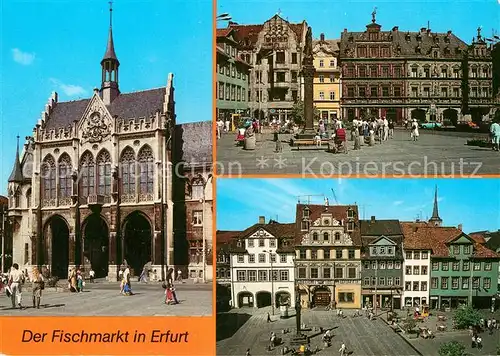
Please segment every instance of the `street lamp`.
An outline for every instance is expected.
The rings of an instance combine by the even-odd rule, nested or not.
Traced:
[[[202,269],[203,267],[202,275],[202,279],[203,283],[206,283],[206,247],[205,226],[205,204],[206,200],[205,195],[206,182],[203,186],[203,197],[199,200],[202,205]]]
[[[1,240],[1,269],[0,273],[3,273],[5,270],[5,237],[6,233],[5,228],[8,217],[7,218],[8,209],[7,205],[2,205],[0,209],[1,217],[1,235],[2,233]]]
[[[272,250],[266,251],[268,250],[264,250],[262,251],[269,254],[271,270],[271,292],[272,296],[271,300],[272,314],[273,316],[275,313],[275,304],[274,285],[274,281],[273,262],[273,257],[274,255]]]

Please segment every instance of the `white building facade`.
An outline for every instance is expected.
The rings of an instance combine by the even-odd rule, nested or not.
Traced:
[[[253,226],[242,233],[230,255],[231,269],[231,283],[232,303],[233,307],[239,308],[247,306],[260,308],[272,305],[276,307],[283,305],[294,307],[295,303],[294,253],[292,244],[287,238],[291,238],[294,224],[281,224],[277,223],[265,224],[261,223]]]
[[[431,252],[430,250],[404,249],[404,291],[403,293],[404,307],[414,307],[426,305],[429,305],[430,272],[430,258]]]

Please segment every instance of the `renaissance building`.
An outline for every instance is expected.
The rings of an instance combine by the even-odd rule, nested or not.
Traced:
[[[175,181],[172,177],[176,161],[185,160],[183,153],[197,148],[198,156],[211,157],[211,126],[207,125],[176,125],[173,77],[170,73],[165,86],[131,93],[121,93],[119,79],[120,63],[114,48],[112,27],[110,22],[107,46],[101,62],[101,85],[90,98],[60,103],[57,93],[53,93],[33,130],[32,136],[26,138],[23,149],[17,151],[13,169],[8,181],[9,216],[13,224],[13,261],[29,271],[34,266],[46,266],[54,277],[66,278],[71,267],[78,267],[86,272],[92,268],[98,277],[106,277],[110,280],[116,280],[120,266],[126,261],[135,275],[140,275],[144,265],[150,265],[151,279],[163,279],[167,268],[176,264],[176,260],[187,260],[188,252],[185,234],[178,234],[174,243],[174,228],[173,195]],[[199,133],[203,130],[210,139],[210,145],[201,145],[185,138],[190,136],[191,126]],[[185,251],[176,251],[180,245]]]

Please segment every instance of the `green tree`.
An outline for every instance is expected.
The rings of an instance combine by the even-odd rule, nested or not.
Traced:
[[[300,126],[305,125],[304,108],[304,102],[302,101],[298,101],[293,104],[291,115],[292,113],[293,120],[296,124]],[[320,116],[320,112],[314,105],[313,110],[313,116],[314,120],[318,120]]]
[[[466,329],[470,326],[474,326],[479,324],[481,317],[481,315],[478,310],[474,309],[471,305],[466,307],[457,309],[454,314],[453,318],[455,326],[455,328],[460,329]]]
[[[464,345],[456,341],[450,341],[452,342],[445,343],[441,345],[438,352],[440,356],[465,356],[466,354],[465,352],[466,348]]]

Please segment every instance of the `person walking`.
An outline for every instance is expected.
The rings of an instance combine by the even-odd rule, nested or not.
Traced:
[[[123,274],[123,293],[128,296],[133,295],[132,288],[131,290],[130,270],[128,266],[127,266]]]
[[[496,121],[494,121],[491,126],[490,129],[491,138],[493,146],[493,150],[498,151],[500,151],[500,124]]]
[[[25,278],[24,273],[19,270],[19,265],[16,263],[14,263],[9,273],[9,283],[11,292],[11,296],[12,308],[16,308],[16,306],[22,309],[22,286],[25,282]]]
[[[68,288],[70,291],[71,292],[77,292],[77,280],[76,269],[74,268],[72,268],[68,277]]]
[[[389,123],[388,121],[384,116],[383,121],[383,141],[387,141],[389,136]]]
[[[77,283],[77,290],[79,293],[83,293],[84,281],[82,273],[80,269],[78,269],[76,273]]]
[[[417,120],[415,119],[413,119],[413,121],[411,125],[411,137],[413,141],[417,141],[418,139],[419,133]]]
[[[388,125],[389,129],[389,136],[391,139],[394,138],[394,130],[395,126],[393,121],[391,120]]]
[[[36,267],[33,269],[32,286],[32,291],[33,295],[32,298],[33,304],[33,308],[35,308],[39,309],[41,300],[42,291],[44,288],[44,281],[43,277],[39,271]]]
[[[95,275],[95,271],[91,268],[89,272],[89,279],[91,283],[94,283]]]
[[[248,348],[246,352],[245,356],[251,356],[250,352],[250,348]]]
[[[177,271],[177,281],[182,283],[183,282],[182,271],[183,270],[179,269]]]
[[[477,347],[480,351],[481,350],[483,346],[482,343],[482,338],[479,336],[477,336],[476,341]]]
[[[271,322],[271,318],[269,313],[267,313],[267,323],[270,323]]]
[[[343,341],[339,350],[340,356],[345,356],[346,354],[346,346],[344,342]]]
[[[171,294],[175,304],[179,304],[179,302],[176,295],[176,290],[174,284],[174,279],[173,274],[174,276],[174,270],[173,268],[169,268],[167,272],[166,279],[167,288],[170,289]]]

